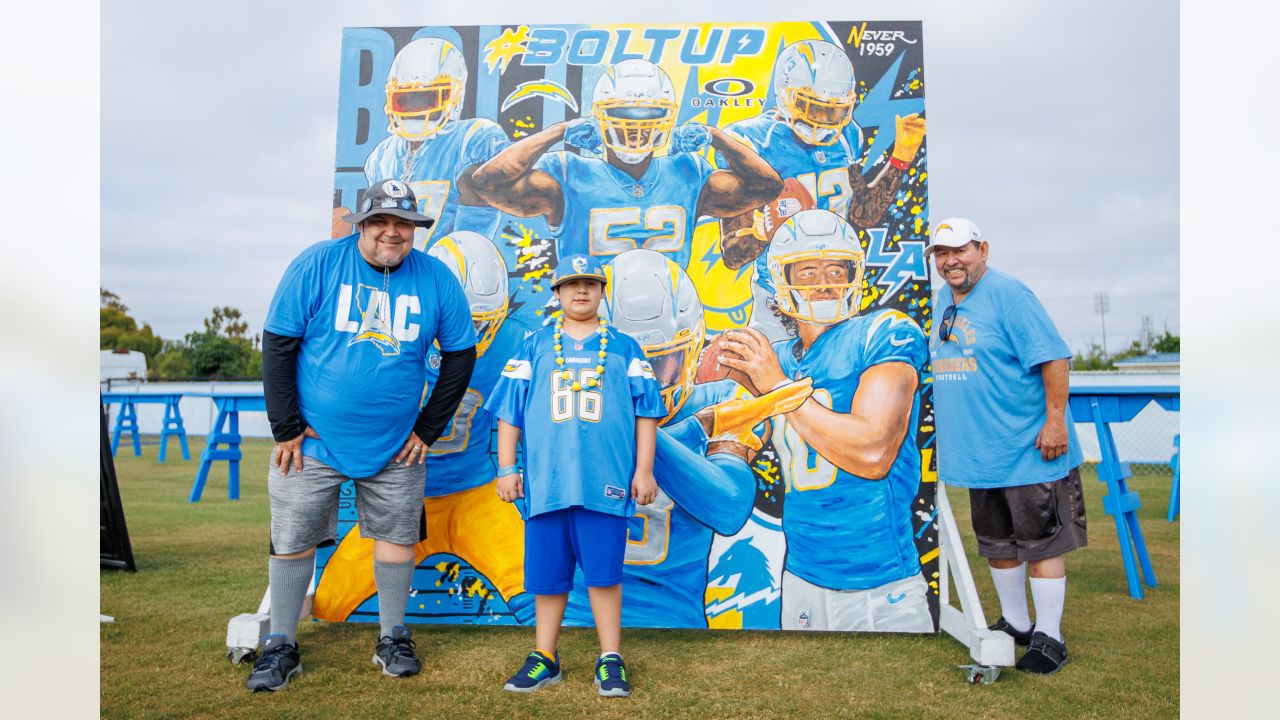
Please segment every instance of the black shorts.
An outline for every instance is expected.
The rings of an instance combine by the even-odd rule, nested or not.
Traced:
[[[987,558],[1037,561],[1060,556],[1070,551],[1087,545],[1086,517],[1079,471],[1074,467],[1067,476],[1052,482],[991,489],[970,489],[972,522],[978,541],[980,555]]]

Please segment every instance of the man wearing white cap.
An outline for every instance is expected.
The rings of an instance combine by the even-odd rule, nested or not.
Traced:
[[[991,629],[1004,631],[1029,649],[1017,663],[1018,670],[1043,674],[1055,673],[1068,659],[1060,624],[1065,597],[1065,553],[1087,544],[1085,512],[1078,468],[1082,458],[1067,402],[1070,351],[1035,295],[1021,281],[987,266],[989,246],[976,224],[964,218],[948,218],[937,225],[927,255],[932,255],[938,275],[947,284],[939,293],[931,344],[939,478],[951,485],[969,488],[974,529],[981,555],[988,559],[1003,614]],[[1037,617],[1033,625],[1026,605],[1026,562]]]

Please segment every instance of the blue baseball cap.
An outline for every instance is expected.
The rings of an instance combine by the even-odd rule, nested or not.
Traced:
[[[596,260],[586,255],[568,255],[560,259],[552,285],[552,290],[568,280],[583,278],[597,280],[603,285],[608,282],[602,265]]]

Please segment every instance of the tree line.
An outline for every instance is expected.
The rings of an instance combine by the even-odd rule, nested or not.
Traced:
[[[1180,353],[1180,336],[1174,334],[1166,327],[1162,334],[1154,333],[1151,315],[1142,316],[1142,324],[1138,339],[1133,340],[1127,348],[1115,353],[1108,353],[1100,343],[1092,342],[1082,351],[1078,351],[1071,360],[1071,370],[1115,370],[1115,361],[1157,353]]]
[[[149,380],[202,378],[237,379],[260,379],[262,367],[261,339],[259,335],[248,335],[248,325],[238,309],[229,306],[215,307],[203,322],[204,330],[189,333],[181,340],[164,339],[154,333],[149,324],[136,322],[119,296],[105,288],[100,288],[100,350],[133,350],[141,352],[146,356]]]

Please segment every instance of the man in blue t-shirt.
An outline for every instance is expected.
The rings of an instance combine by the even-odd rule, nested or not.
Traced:
[[[413,249],[413,230],[433,224],[431,219],[415,211],[417,200],[407,184],[396,179],[376,182],[363,196],[360,211],[343,218],[359,227],[356,234],[310,246],[288,266],[273,298],[263,330],[263,378],[268,416],[276,442],[268,478],[271,515],[270,606],[272,631],[246,684],[253,691],[282,689],[301,668],[295,635],[301,607],[314,570],[316,545],[334,541],[340,485],[354,479],[361,536],[374,538],[374,575],[379,595],[381,634],[372,660],[387,675],[406,678],[421,671],[410,633],[403,623],[414,566],[414,546],[421,536],[426,448],[437,439],[465,392],[475,360],[475,335],[466,298],[450,271],[438,260]],[[440,375],[427,404],[419,411],[427,353],[437,342],[442,356]]]
[[[1078,467],[1082,458],[1068,404],[1069,350],[1033,292],[1015,278],[987,267],[989,247],[977,225],[964,218],[948,218],[937,225],[930,248],[938,274],[945,282],[936,307],[939,319],[931,339],[939,478],[949,484],[970,489],[972,520],[981,556],[987,556],[1003,613],[992,629],[1004,631],[1029,649],[1017,663],[1017,669],[1040,674],[1055,673],[1068,659],[1060,624],[1065,597],[1065,553],[1087,544],[1085,513]],[[1029,564],[1036,619],[1034,625],[1027,612],[1025,563]]]

